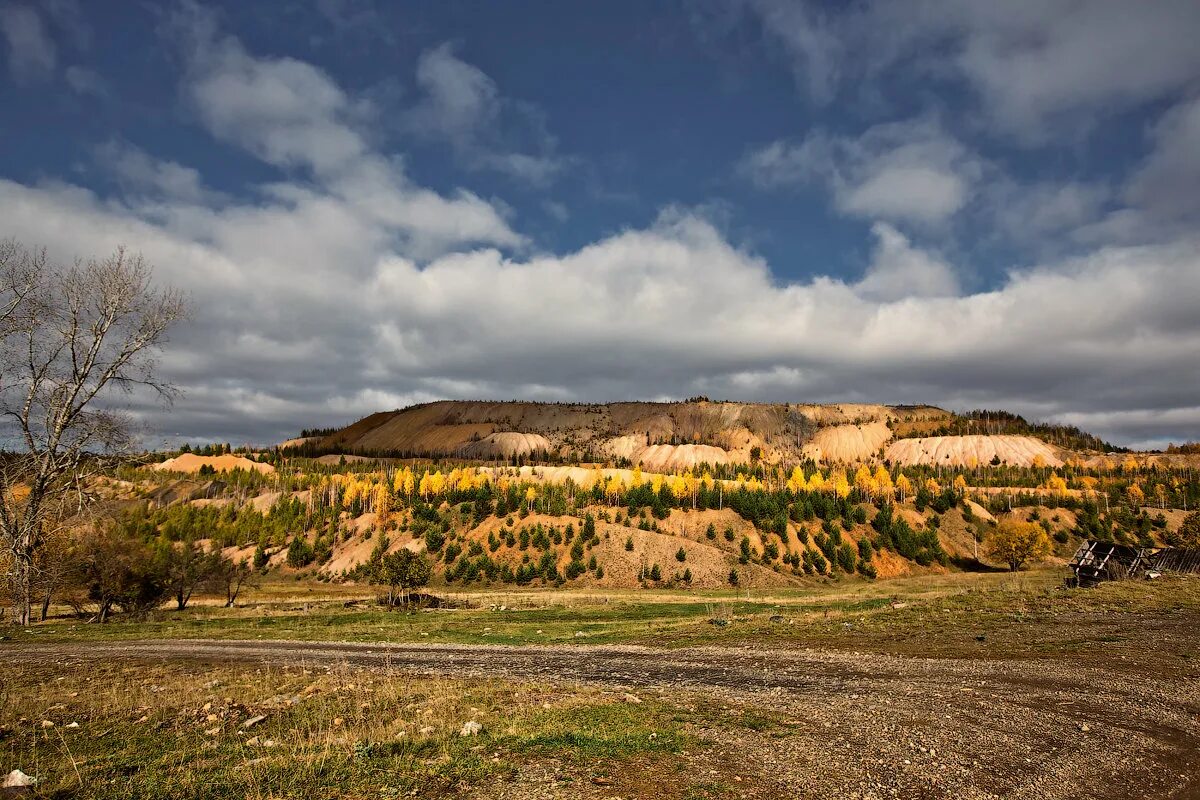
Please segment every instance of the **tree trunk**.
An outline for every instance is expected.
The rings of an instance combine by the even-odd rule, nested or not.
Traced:
[[[31,565],[28,559],[18,555],[14,560],[14,622],[20,626],[27,627],[32,624],[32,572]]]
[[[106,623],[111,605],[112,604],[106,601],[101,603],[99,614],[99,622],[102,624]]]
[[[40,619],[41,622],[46,621],[51,603],[52,592],[48,590],[43,600],[41,608]]]
[[[187,602],[184,591],[183,589],[179,589],[176,594],[177,610],[185,610]]]

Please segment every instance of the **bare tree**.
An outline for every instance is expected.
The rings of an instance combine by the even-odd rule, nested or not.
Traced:
[[[219,551],[214,551],[210,556],[213,562],[212,574],[209,579],[209,584],[214,591],[223,591],[226,596],[225,608],[230,608],[234,606],[244,586],[258,588],[258,583],[252,579],[254,574],[248,560],[244,558],[236,562],[229,558],[224,557]]]
[[[15,623],[30,625],[39,556],[49,533],[89,507],[92,479],[111,457],[129,449],[133,441],[132,421],[104,404],[113,393],[142,390],[169,402],[176,390],[156,377],[156,354],[165,341],[167,331],[186,311],[179,292],[153,288],[150,268],[141,257],[119,249],[110,257],[63,266],[49,261],[45,253],[10,241],[0,243],[0,432],[5,450],[0,465],[0,546],[8,556]]]

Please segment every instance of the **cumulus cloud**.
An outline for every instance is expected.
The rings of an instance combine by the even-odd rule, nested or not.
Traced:
[[[878,247],[871,267],[856,284],[826,276],[781,286],[763,260],[729,243],[712,224],[690,212],[669,212],[648,228],[624,231],[571,253],[514,259],[492,248],[450,253],[422,265],[378,239],[356,235],[370,224],[286,205],[203,214],[191,206],[173,205],[164,222],[69,186],[32,187],[0,181],[9,230],[29,242],[51,242],[61,257],[106,251],[121,242],[135,243],[160,269],[160,277],[189,290],[197,317],[176,336],[164,366],[189,392],[170,418],[147,417],[161,429],[192,436],[278,437],[304,426],[349,418],[398,402],[444,396],[602,399],[695,394],[782,400],[860,399],[1008,405],[1044,416],[1059,414],[1146,414],[1192,407],[1200,385],[1193,358],[1200,347],[1200,244],[1193,240],[1153,247],[1103,249],[1081,258],[1014,272],[996,290],[962,295],[945,260],[921,251],[888,226],[877,226]],[[1092,426],[1103,434],[1126,440],[1176,432],[1169,413],[1159,429],[1150,424]]]
[[[970,198],[972,188],[984,172],[984,163],[932,119],[924,118],[873,126],[857,137],[835,136],[817,130],[798,142],[777,141],[747,153],[738,167],[740,173],[762,188],[775,188],[817,182],[829,187],[836,207],[843,213],[870,218],[929,224],[945,221],[965,206]]]
[[[194,168],[115,141],[99,151],[121,190],[108,197],[64,181],[29,184],[0,179],[1,234],[48,246],[59,260],[107,253],[122,243],[141,251],[158,267],[158,278],[187,291],[195,313],[174,335],[162,367],[187,393],[169,415],[135,396],[132,410],[163,436],[271,442],[310,426],[343,422],[373,411],[447,396],[592,400],[708,396],[783,401],[935,402],[954,407],[998,406],[1079,424],[1121,442],[1159,441],[1194,429],[1200,341],[1200,240],[1183,226],[1149,246],[1099,246],[1072,258],[1051,257],[1005,275],[984,291],[966,291],[956,278],[963,265],[900,232],[899,223],[934,227],[980,199],[991,167],[928,117],[875,127],[856,137],[821,133],[769,146],[746,157],[744,174],[770,188],[815,182],[830,189],[839,210],[873,220],[874,249],[862,275],[787,281],[696,209],[669,209],[648,225],[626,228],[571,252],[537,252],[509,225],[503,206],[464,190],[443,193],[415,184],[396,155],[383,151],[368,131],[378,111],[314,66],[294,59],[257,56],[202,15],[185,25],[186,72],[180,91],[196,120],[215,140],[256,157],[277,175],[234,196],[212,192]],[[424,62],[425,124],[468,142],[499,101],[494,83],[448,50],[434,49]],[[1042,198],[1022,225],[1041,220],[1053,233],[1095,218],[1114,193],[1107,186],[1015,186],[1013,196]],[[1189,107],[1181,106],[1151,132],[1156,149],[1126,190],[1131,202],[1154,207],[1137,189],[1165,173],[1191,131]]]
[[[209,132],[218,139],[241,148],[268,163],[313,179],[318,189],[295,183],[265,188],[275,198],[307,213],[321,209],[331,217],[352,219],[368,228],[361,233],[372,238],[399,237],[409,252],[424,259],[463,244],[484,243],[510,247],[524,247],[525,239],[510,228],[502,208],[463,189],[448,197],[412,184],[404,170],[402,161],[376,151],[361,130],[374,111],[367,102],[351,97],[325,72],[308,63],[289,58],[266,58],[249,54],[237,38],[220,34],[211,15],[196,8],[176,21],[186,51],[188,69],[182,91]]]
[[[1158,219],[1175,221],[1193,219],[1200,214],[1200,139],[1200,97],[1193,97],[1181,102],[1169,110],[1154,127],[1152,138],[1152,150],[1145,162],[1131,178],[1126,194],[1131,205],[1146,210]]]
[[[155,159],[140,149],[126,143],[112,140],[98,148],[96,154],[97,163],[112,174],[126,191],[150,197],[166,197],[181,201],[198,203],[216,201],[218,197],[204,186],[199,171],[172,161]]]
[[[1193,81],[1200,72],[1200,50],[1195,45],[1195,31],[1200,30],[1200,6],[1190,0],[1166,0],[1150,8],[1120,0],[1065,0],[1002,6],[981,1],[968,3],[936,2],[922,21],[929,36],[949,35],[958,49],[957,65],[984,99],[989,115],[1018,135],[1039,137],[1050,123],[1075,113],[1105,114],[1156,99]]]
[[[801,83],[815,99],[826,101],[853,80],[904,66],[932,79],[961,81],[978,95],[985,114],[1008,134],[1026,142],[1040,142],[1061,122],[1073,125],[1164,97],[1194,83],[1200,71],[1200,48],[1195,47],[1195,31],[1200,29],[1200,6],[1191,0],[1165,0],[1149,6],[1117,0],[1050,0],[1046,2],[995,3],[988,0],[921,0],[909,3],[891,3],[877,0],[856,4],[837,14],[820,16],[812,3],[783,0],[744,0],[743,6],[759,20],[768,38],[780,46],[796,74],[810,77]]]
[[[952,267],[937,256],[914,247],[908,239],[893,227],[884,223],[876,223],[872,228],[877,244],[869,270],[855,286],[857,293],[868,300],[888,301],[901,300],[908,297],[935,297],[956,295],[959,289],[958,280]]]
[[[101,98],[107,97],[109,93],[107,84],[104,80],[96,71],[76,65],[71,65],[64,70],[64,79],[69,87],[79,95],[90,95]]]
[[[503,97],[494,81],[479,68],[459,58],[450,42],[422,53],[418,63],[416,81],[423,94],[420,102],[405,115],[406,128],[418,136],[449,142],[461,162],[469,169],[486,169],[510,175],[536,185],[548,184],[565,166],[565,160],[555,154],[555,141],[546,130],[540,114],[534,107]],[[520,150],[520,145],[526,145],[532,152]]]
[[[811,4],[791,2],[787,0],[748,0],[748,6],[761,17],[765,28],[775,41],[792,59],[794,76],[798,85],[805,88],[816,102],[826,102],[834,95],[840,75],[840,64],[844,55],[843,42],[830,20]]]
[[[32,83],[47,80],[53,76],[57,60],[57,49],[45,27],[42,18],[34,8],[21,4],[0,5],[0,34],[5,40],[8,49],[7,62],[10,75],[17,83]]]

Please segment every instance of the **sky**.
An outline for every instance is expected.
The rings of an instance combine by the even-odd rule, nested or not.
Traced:
[[[605,401],[696,397],[753,401],[931,403],[952,409],[1003,408],[1043,421],[1073,424],[1123,445],[1153,447],[1200,438],[1200,3],[1189,0],[1012,0],[892,0],[826,4],[785,0],[430,1],[310,0],[271,3],[0,1],[0,237],[47,249],[59,261],[105,256],[123,244],[154,264],[156,281],[185,291],[192,309],[161,355],[160,372],[184,392],[169,410],[137,396],[122,401],[155,442],[273,443],[308,427],[342,425],[368,413],[441,398]]]

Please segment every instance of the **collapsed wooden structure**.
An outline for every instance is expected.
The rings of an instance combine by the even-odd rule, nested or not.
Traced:
[[[1069,565],[1073,573],[1069,583],[1078,586],[1093,586],[1102,581],[1141,577],[1154,577],[1161,573],[1170,572],[1200,574],[1200,550],[1168,547],[1140,547],[1120,544],[1106,541],[1088,540],[1079,547]]]

